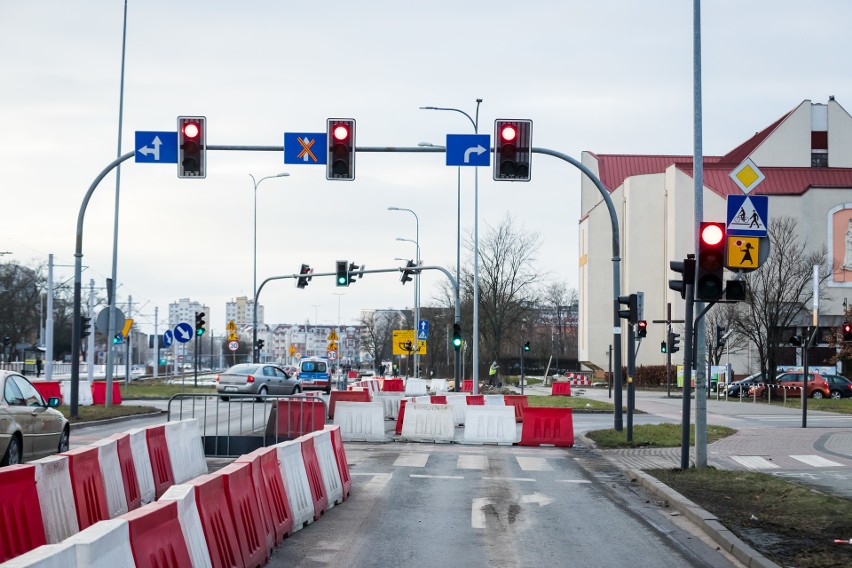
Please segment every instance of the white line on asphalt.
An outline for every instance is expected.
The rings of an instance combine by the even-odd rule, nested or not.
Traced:
[[[838,463],[816,455],[791,455],[790,457],[811,466],[819,468],[822,467],[843,467],[843,464]]]
[[[516,456],[516,460],[523,471],[553,471],[553,467],[547,462],[547,458],[536,457]]]
[[[392,465],[400,467],[425,467],[430,454],[426,453],[401,453]]]
[[[779,466],[762,457],[756,456],[731,456],[732,459],[749,469],[772,469],[779,468]]]
[[[587,480],[582,480],[562,479],[558,479],[553,481],[560,483],[571,483],[584,484],[591,483],[591,481]]]
[[[521,482],[519,481],[528,482],[532,482],[537,481],[533,478],[529,478],[507,477],[493,477],[483,476],[482,479],[492,481],[514,481]]]
[[[419,474],[410,474],[410,478],[418,478],[441,479],[464,479],[464,476],[441,475]]]
[[[457,461],[457,467],[460,469],[474,469],[483,470],[488,468],[488,460],[487,456],[481,455],[459,455]]]

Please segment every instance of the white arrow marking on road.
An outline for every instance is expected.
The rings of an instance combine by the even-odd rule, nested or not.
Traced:
[[[548,505],[556,501],[542,493],[536,492],[530,495],[522,495],[520,502],[523,503],[537,503],[541,507]]]
[[[181,334],[181,338],[188,339],[192,336],[191,335],[187,330],[181,327],[177,327],[179,328],[176,328],[176,331]]]
[[[160,157],[160,150],[161,140],[156,135],[152,143],[153,144],[153,148],[146,146],[144,146],[138,150],[142,155],[154,154],[154,161],[159,161]]]
[[[475,154],[480,155],[486,151],[486,149],[480,145],[476,145],[478,146],[468,148],[464,154],[464,163],[470,163],[470,157],[472,153],[477,153]]]
[[[487,505],[493,505],[493,503],[490,499],[484,498],[477,498],[472,500],[471,517],[471,524],[473,529],[484,529],[486,520],[485,513],[483,510]]]

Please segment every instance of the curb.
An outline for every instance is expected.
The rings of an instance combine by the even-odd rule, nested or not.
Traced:
[[[781,568],[780,566],[766,558],[743,541],[721,523],[716,516],[700,507],[670,487],[643,471],[624,466],[618,462],[602,456],[629,476],[633,480],[637,481],[641,486],[665,502],[668,506],[682,514],[725,550],[749,568]],[[590,448],[597,448],[596,444],[590,439],[581,434],[577,438]]]
[[[158,412],[136,414],[125,416],[121,416],[94,421],[85,421],[70,424],[72,432],[92,427],[129,421],[134,419],[155,417],[166,414],[166,411],[156,411]]]

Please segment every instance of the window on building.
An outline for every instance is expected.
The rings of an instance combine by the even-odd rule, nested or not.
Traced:
[[[813,150],[811,158],[811,167],[816,168],[828,168],[828,155],[827,151],[823,150]]]

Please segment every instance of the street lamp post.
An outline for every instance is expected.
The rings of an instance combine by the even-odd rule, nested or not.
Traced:
[[[253,297],[252,356],[252,362],[256,363],[258,359],[257,340],[258,311],[257,300],[257,188],[264,180],[273,178],[286,177],[290,175],[286,172],[264,177],[257,181],[253,175],[249,174],[254,184],[253,202]]]
[[[415,287],[414,318],[414,322],[413,326],[415,335],[415,345],[419,345],[418,338],[420,315],[420,273],[416,272],[414,282]],[[413,210],[405,208],[393,207],[388,207],[388,211],[405,211],[409,212],[414,216],[416,223],[416,237],[415,241],[416,247],[416,263],[419,268],[421,262],[419,240],[419,218]],[[419,378],[419,348],[414,355],[414,377]],[[412,242],[408,239],[397,238],[397,240],[402,240]]]
[[[478,166],[475,170],[475,184],[474,241],[474,294],[473,317],[473,395],[478,393],[479,358],[478,333],[479,298],[479,257],[478,232]],[[467,113],[460,109],[447,107],[427,106],[419,107],[423,110],[452,111],[464,115],[472,124],[475,134],[478,134],[478,126],[479,106],[483,99],[476,99],[476,116],[475,120]],[[458,188],[457,199],[458,203],[457,236],[457,278],[460,280],[460,172],[459,166],[458,177]],[[459,285],[456,290],[456,302],[459,302],[458,294],[461,286]],[[459,364],[457,360],[456,367],[458,375]]]

